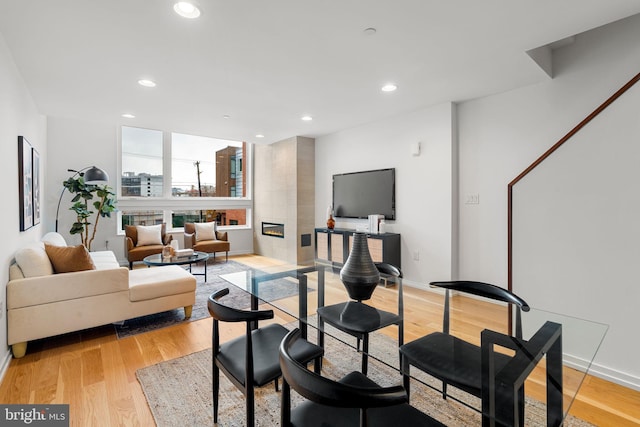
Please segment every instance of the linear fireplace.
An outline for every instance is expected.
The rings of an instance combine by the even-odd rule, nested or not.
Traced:
[[[267,222],[262,222],[262,234],[264,235],[276,237],[280,238],[284,238],[284,224],[275,223]]]

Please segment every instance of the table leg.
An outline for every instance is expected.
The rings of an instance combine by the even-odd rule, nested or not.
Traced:
[[[299,314],[298,312],[299,320],[299,327],[301,332],[301,336],[303,339],[307,339],[307,327],[308,305],[307,301],[308,295],[307,276],[303,273],[298,273],[299,289]]]

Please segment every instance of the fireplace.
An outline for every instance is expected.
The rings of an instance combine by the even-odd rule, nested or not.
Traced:
[[[264,235],[281,238],[284,238],[284,224],[275,223],[267,222],[262,222],[262,234]]]

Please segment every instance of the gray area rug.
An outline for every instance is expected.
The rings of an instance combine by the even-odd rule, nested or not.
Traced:
[[[250,308],[250,295],[219,277],[221,275],[245,271],[250,267],[241,263],[231,260],[226,261],[208,262],[207,269],[207,282],[204,282],[204,276],[199,274],[204,273],[204,263],[194,264],[191,269],[197,279],[196,299],[190,319],[184,319],[184,312],[182,308],[127,320],[121,325],[114,325],[118,338],[123,338],[137,334],[171,326],[181,322],[198,320],[209,316],[207,305],[208,298],[213,292],[226,287],[230,288],[230,293],[219,300],[223,303],[236,308]],[[269,285],[273,292],[269,299],[274,300],[298,294],[297,282],[284,279],[280,279]]]
[[[211,350],[209,349],[138,370],[136,374],[144,392],[156,423],[159,427],[182,425],[202,426],[213,425],[212,404],[212,383]],[[451,399],[445,401],[438,392],[420,382],[412,381],[411,404],[427,414],[449,426],[481,426],[481,417],[479,413]],[[323,376],[338,379],[360,366],[360,354],[335,339],[327,337],[323,367]],[[245,418],[245,398],[221,373],[218,426],[243,426]],[[275,392],[272,383],[256,390],[256,426],[270,426],[279,425],[281,392]],[[380,385],[387,386],[401,384],[401,377],[397,370],[370,358],[369,367],[369,376]],[[370,338],[370,348],[385,354],[390,364],[397,367],[397,341],[379,333],[373,333]],[[526,426],[545,426],[544,405],[527,398]],[[564,426],[587,427],[592,425],[569,415]],[[304,400],[292,390],[292,406],[298,404]],[[481,403],[477,400],[468,403],[479,407]]]

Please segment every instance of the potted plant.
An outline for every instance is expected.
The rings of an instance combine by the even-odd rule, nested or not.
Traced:
[[[70,234],[80,234],[82,244],[90,251],[92,243],[95,237],[100,217],[110,217],[112,212],[116,210],[116,203],[115,194],[108,185],[103,185],[87,184],[84,180],[83,176],[76,177],[72,177],[63,182],[63,186],[71,193],[76,195],[70,200],[73,204],[69,209],[76,213],[77,219],[73,224],[70,230]],[[90,222],[90,218],[95,212],[95,218],[94,223]],[[90,232],[91,224],[93,227]]]

